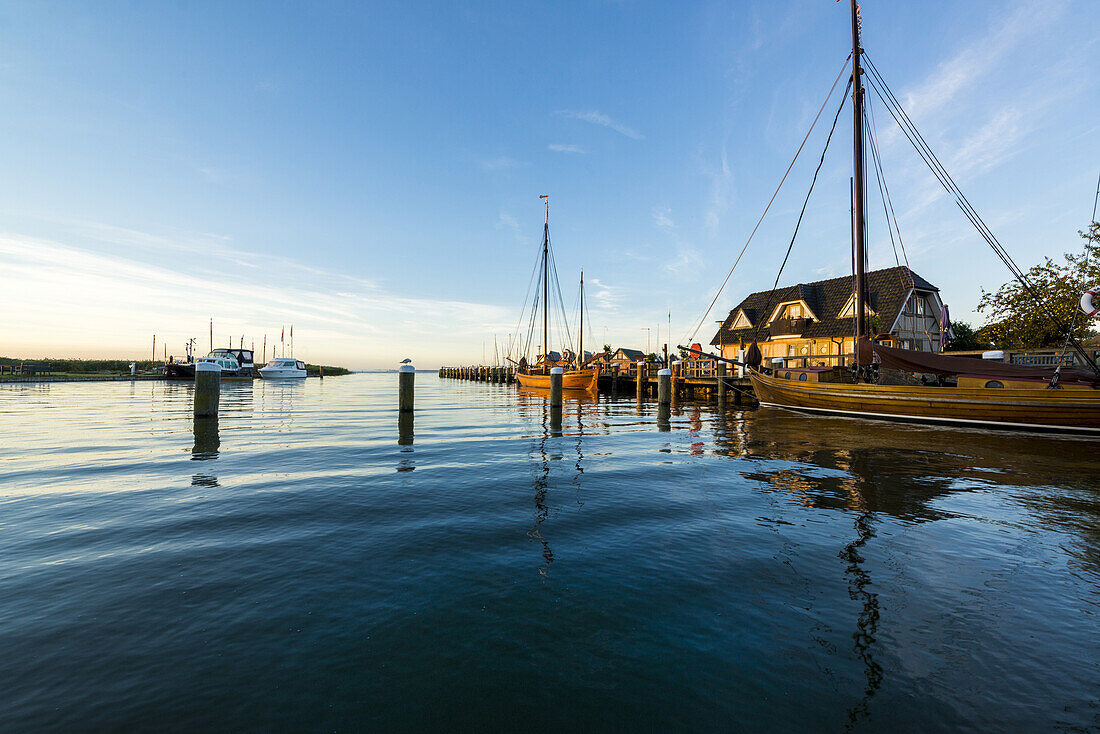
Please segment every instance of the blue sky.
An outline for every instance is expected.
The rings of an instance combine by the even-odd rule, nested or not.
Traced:
[[[541,193],[551,194],[551,227],[567,305],[580,267],[586,268],[594,339],[634,347],[666,337],[669,308],[675,341],[689,335],[747,237],[849,51],[848,6],[828,0],[783,3],[627,2],[510,3],[8,3],[1,7],[0,210],[0,353],[16,356],[142,356],[154,333],[176,355],[191,335],[204,347],[211,316],[218,341],[277,339],[281,325],[294,323],[297,352],[306,359],[359,367],[389,367],[408,355],[421,367],[481,361],[483,346],[514,332],[541,233]],[[1092,29],[1100,27],[1100,5],[1091,2],[891,3],[863,2],[864,47],[972,202],[1022,266],[1079,246],[1076,231],[1087,223],[1100,162],[1100,55]],[[982,288],[995,289],[1008,276],[876,106],[885,169],[911,265],[941,289],[956,318],[971,318]],[[815,280],[847,272],[851,115],[843,113],[783,282]],[[718,302],[725,309],[773,280],[832,119],[829,111]],[[870,198],[871,264],[889,266],[894,260],[875,195]]]

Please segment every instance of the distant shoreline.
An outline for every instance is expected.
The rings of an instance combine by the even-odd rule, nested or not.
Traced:
[[[141,380],[164,380],[164,362],[145,360],[105,359],[101,360],[52,358],[34,359],[24,359],[0,357],[0,383],[65,382]],[[346,368],[328,365],[322,366],[306,363],[307,376],[316,377],[323,368],[324,376],[340,376],[352,373]],[[131,375],[131,364],[136,373]]]

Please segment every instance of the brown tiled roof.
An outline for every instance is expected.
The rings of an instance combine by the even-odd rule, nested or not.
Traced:
[[[773,295],[769,290],[752,293],[731,311],[711,341],[711,345],[741,343],[743,334],[745,341],[752,341],[758,321],[770,317],[778,304],[801,299],[806,302],[817,319],[812,320],[802,332],[804,338],[837,338],[851,335],[853,330],[852,319],[838,317],[853,292],[851,275],[827,280],[778,288]],[[938,291],[936,287],[905,266],[867,272],[868,305],[880,316],[883,329],[890,328],[903,306],[911,284],[919,290]],[[738,311],[743,309],[753,328],[733,330],[731,326]],[[764,342],[771,335],[767,325],[760,325],[759,340]]]

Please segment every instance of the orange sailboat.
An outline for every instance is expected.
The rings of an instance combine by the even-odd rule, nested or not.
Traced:
[[[542,195],[545,204],[544,235],[540,254],[543,328],[542,347],[543,354],[539,355],[534,365],[529,365],[525,357],[518,362],[516,377],[521,386],[548,390],[550,386],[550,370],[555,367],[563,367],[562,386],[563,390],[579,390],[597,393],[599,371],[598,367],[587,367],[583,347],[584,306],[583,283],[583,270],[581,278],[580,313],[580,341],[578,353],[574,360],[566,349],[561,355],[554,355],[549,348],[549,286],[551,270],[551,253],[548,223],[548,195]],[[553,279],[557,280],[555,271]]]

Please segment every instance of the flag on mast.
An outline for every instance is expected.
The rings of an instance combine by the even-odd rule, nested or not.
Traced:
[[[284,336],[285,338],[285,327],[284,325],[281,329],[280,341],[281,343],[285,341]]]

